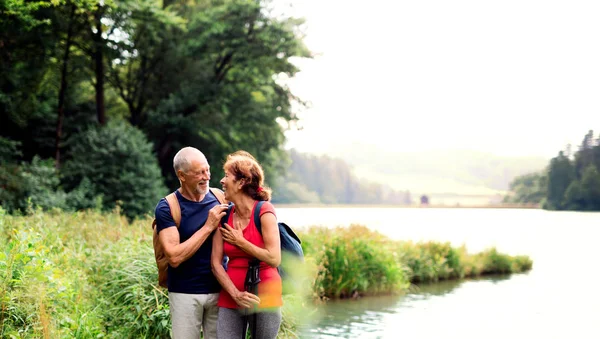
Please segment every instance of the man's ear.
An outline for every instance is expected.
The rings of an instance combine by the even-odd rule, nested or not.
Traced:
[[[185,181],[185,177],[183,171],[179,170],[177,172],[177,176],[180,182],[184,182]]]

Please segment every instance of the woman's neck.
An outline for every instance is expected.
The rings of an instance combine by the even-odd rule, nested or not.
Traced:
[[[252,211],[255,201],[249,196],[244,194],[240,196],[232,199],[231,198],[231,202],[233,202],[235,206],[235,213],[240,217],[249,218]]]

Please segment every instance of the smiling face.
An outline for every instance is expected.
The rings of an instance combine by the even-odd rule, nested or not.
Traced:
[[[182,186],[184,186],[190,191],[196,194],[205,194],[209,191],[210,171],[210,166],[204,157],[197,156],[191,159],[189,165],[185,168],[178,171],[178,176],[181,182]]]
[[[261,166],[252,155],[245,151],[238,151],[229,155],[223,167],[226,176],[220,181],[225,192],[225,198],[231,201],[237,199],[240,195],[245,195],[255,200],[270,200],[270,190],[263,189],[264,173]]]
[[[237,180],[234,174],[230,170],[226,168],[225,171],[225,175],[220,182],[222,186],[224,193],[225,199],[229,200],[242,192],[244,181],[243,179]]]

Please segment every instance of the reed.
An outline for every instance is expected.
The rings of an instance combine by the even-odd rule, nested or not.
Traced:
[[[170,324],[168,300],[165,290],[157,287],[157,274],[151,242],[151,218],[146,218],[130,222],[116,210],[110,214],[93,211],[70,213],[58,211],[44,212],[38,210],[26,216],[7,215],[0,207],[0,338],[169,338]],[[347,298],[369,295],[406,292],[410,284],[491,274],[521,272],[531,269],[533,262],[526,256],[513,257],[500,253],[493,248],[477,254],[468,254],[465,247],[454,248],[448,243],[427,242],[423,243],[398,242],[358,224],[339,228],[311,227],[300,232],[306,257],[304,264],[287,262],[286,272],[292,276],[296,293],[284,296],[283,322],[280,333],[281,338],[296,338],[317,316],[319,303],[331,298]]]

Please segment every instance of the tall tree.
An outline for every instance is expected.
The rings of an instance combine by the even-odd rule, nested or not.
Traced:
[[[572,181],[576,179],[575,169],[570,159],[564,155],[564,154],[561,150],[557,156],[551,160],[548,172],[547,207],[551,209],[563,209],[566,207],[565,202],[565,193]]]
[[[280,148],[284,140],[283,132],[286,123],[296,119],[292,109],[292,101],[301,103],[277,77],[292,77],[298,70],[289,58],[310,56],[298,32],[302,22],[293,18],[280,19],[271,17],[261,1],[232,0],[228,1],[199,1],[195,3],[174,4],[170,6],[187,20],[186,33],[171,37],[175,45],[167,54],[165,61],[158,66],[161,71],[159,94],[162,99],[155,107],[147,106],[145,114],[147,123],[141,126],[153,140],[157,140],[156,149],[163,172],[172,188],[177,184],[171,168],[172,157],[181,146],[194,145],[202,150],[213,164],[220,166],[224,154],[239,149],[245,149],[255,155],[264,163],[268,179],[276,171],[278,160],[285,155]],[[165,133],[165,131],[177,131],[177,133]],[[219,181],[215,176],[213,184]]]
[[[581,145],[575,155],[574,165],[577,177],[579,180],[583,177],[584,171],[589,165],[595,163],[594,155],[595,155],[594,149],[596,145],[596,141],[594,138],[592,129],[584,137]]]

